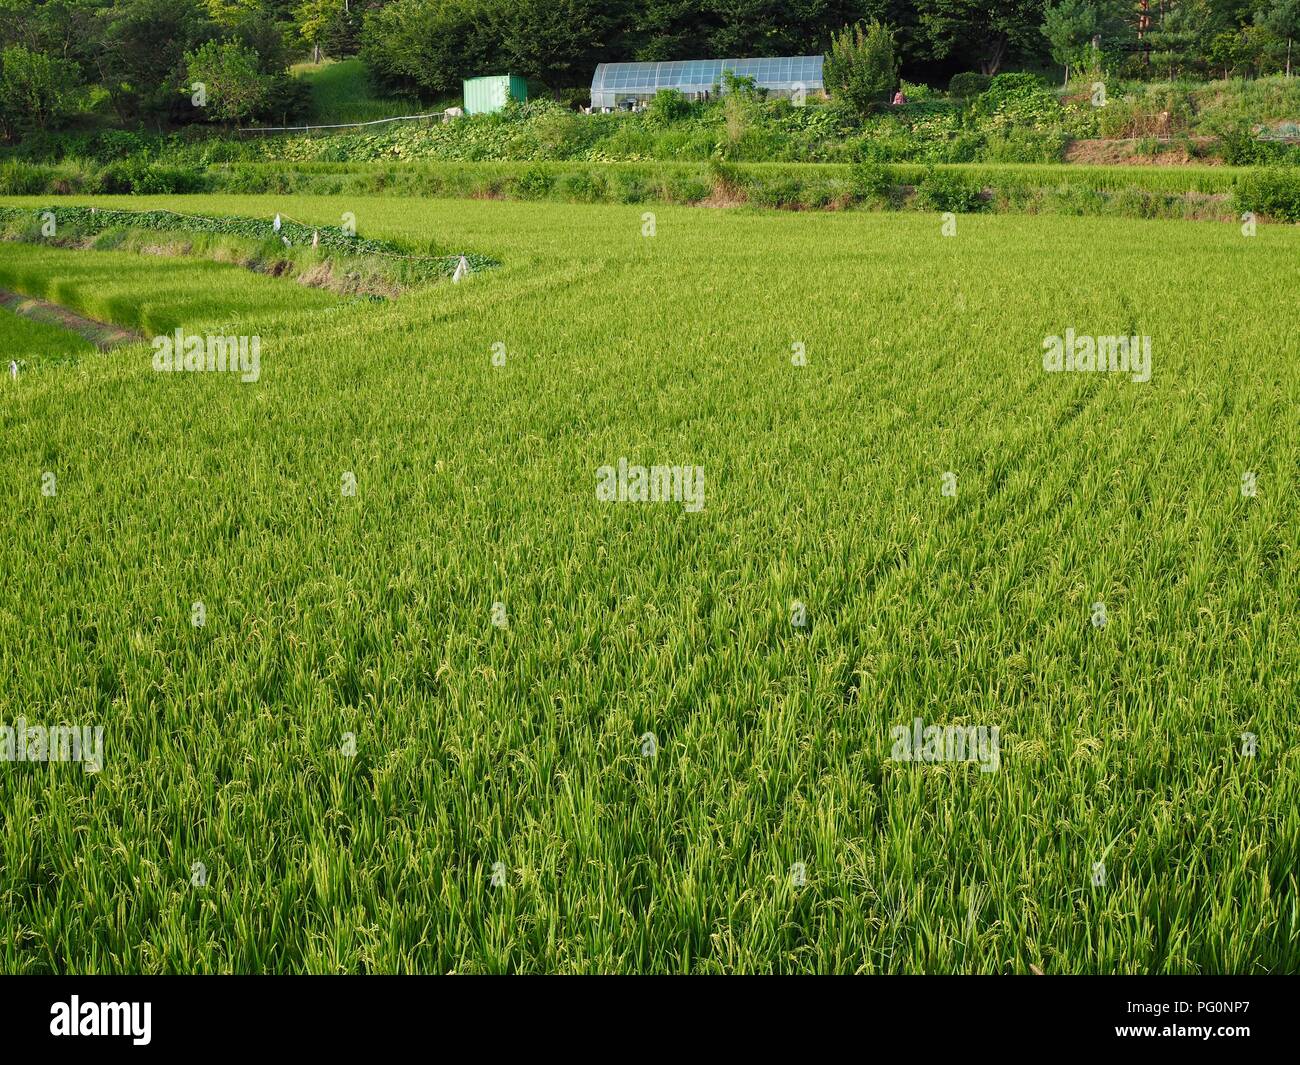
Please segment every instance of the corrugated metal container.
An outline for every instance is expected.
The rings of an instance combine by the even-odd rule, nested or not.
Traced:
[[[513,99],[522,103],[527,100],[527,84],[524,78],[509,74],[504,75],[484,76],[463,80],[464,110],[470,115],[496,112],[503,109],[508,99]]]

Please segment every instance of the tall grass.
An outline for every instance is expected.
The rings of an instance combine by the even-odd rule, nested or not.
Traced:
[[[378,94],[369,80],[364,64],[357,58],[335,61],[328,60],[319,64],[303,63],[292,67],[292,73],[308,82],[311,93],[311,106],[310,124],[336,124],[355,123],[419,113],[428,109],[417,100],[411,98],[391,97]]]

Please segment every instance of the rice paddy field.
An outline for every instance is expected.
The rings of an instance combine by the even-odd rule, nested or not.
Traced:
[[[7,972],[395,972],[1292,973],[1300,970],[1299,509],[1300,371],[1295,322],[1300,233],[1293,227],[1086,218],[796,212],[337,197],[199,196],[70,201],[334,225],[350,211],[362,236],[486,255],[500,266],[377,301],[352,299],[214,261],[0,243],[0,286],[140,331],[145,340],[77,353],[0,317],[0,355],[21,350],[22,370],[0,382],[0,721],[103,726],[103,763],[0,762],[0,970]],[[260,376],[155,372],[150,336],[175,331],[260,337]],[[1150,338],[1150,374],[1044,371],[1045,341],[1072,334]],[[599,489],[619,463],[694,469],[695,500],[619,501]],[[915,726],[996,729],[994,759],[898,757]]]

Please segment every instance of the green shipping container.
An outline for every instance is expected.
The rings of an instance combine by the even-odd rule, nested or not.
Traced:
[[[525,78],[508,74],[506,75],[484,76],[464,80],[463,85],[465,112],[470,115],[496,112],[503,109],[508,99],[513,99],[522,103],[527,100],[527,86]]]

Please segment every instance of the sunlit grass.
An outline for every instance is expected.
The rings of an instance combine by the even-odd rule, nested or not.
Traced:
[[[382,96],[376,93],[368,78],[364,64],[358,58],[339,61],[326,61],[320,64],[305,63],[294,65],[292,72],[307,81],[311,90],[312,112],[307,121],[313,124],[353,123],[421,113],[426,109],[416,99]]]
[[[375,307],[217,265],[0,244],[0,282],[149,328],[261,332],[264,373],[254,386],[213,374],[153,374],[146,344],[26,375],[19,390],[0,389],[0,720],[104,724],[106,765],[97,776],[70,765],[0,764],[0,967],[7,971],[1028,971],[1294,971],[1297,967],[1297,557],[1300,378],[1290,317],[1300,236],[1289,229],[1051,218],[965,217],[947,238],[936,215],[744,214],[660,207],[647,238],[642,207],[223,196],[185,199],[186,210],[331,223],[353,211],[363,236],[470,246],[503,261],[499,269]],[[1042,338],[1067,329],[1153,337],[1152,382],[1041,371]],[[914,719],[1001,727],[1001,768],[890,762],[890,728]],[[706,508],[599,503],[594,470],[618,460],[704,465]],[[790,626],[791,600],[807,604],[808,627]],[[1107,603],[1107,627],[1088,623],[1095,601]],[[41,495],[42,472],[57,472],[57,496]]]

